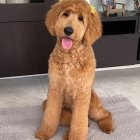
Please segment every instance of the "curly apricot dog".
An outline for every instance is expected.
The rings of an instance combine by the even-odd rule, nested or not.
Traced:
[[[64,136],[64,140],[87,140],[88,124],[88,116],[97,122],[101,130],[107,133],[111,133],[113,130],[113,126],[111,113],[104,109],[102,105],[100,100],[92,88],[93,82],[94,84],[95,74],[96,62],[94,53],[92,48],[92,44],[101,36],[102,32],[102,27],[100,19],[97,12],[95,13],[91,12],[91,8],[89,4],[84,0],[64,0],[52,6],[51,10],[48,12],[46,20],[46,25],[49,31],[52,35],[57,36],[57,42],[55,47],[53,51],[50,56],[49,63],[49,80],[48,99],[43,102],[43,107],[44,113],[40,128],[36,133],[36,137],[41,140],[46,140],[52,137],[55,133],[59,124],[68,125],[70,126],[69,132]]]

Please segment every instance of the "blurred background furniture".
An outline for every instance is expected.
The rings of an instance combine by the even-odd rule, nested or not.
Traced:
[[[121,3],[116,3],[116,1],[114,0],[101,0],[101,4],[103,8],[103,10],[106,16],[109,16],[110,14],[121,13],[122,13],[123,16],[125,13],[125,4]],[[117,7],[117,5],[121,6],[122,7]]]
[[[0,77],[20,76],[27,75],[39,74],[43,74],[48,72],[48,60],[51,52],[55,46],[56,38],[51,36],[47,30],[44,23],[45,17],[47,12],[52,4],[57,2],[57,0],[34,0],[34,3],[22,4],[0,4]],[[93,46],[95,53],[97,61],[97,66],[98,68],[119,66],[132,65],[139,63],[140,65],[140,45],[139,41],[140,35],[140,16],[135,14],[134,12],[126,11],[124,16],[119,16],[119,15],[112,17],[107,17],[100,13],[103,25],[103,35]]]

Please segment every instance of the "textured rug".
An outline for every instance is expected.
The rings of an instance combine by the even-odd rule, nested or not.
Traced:
[[[112,112],[115,123],[115,131],[111,134],[106,134],[102,132],[101,132],[96,123],[96,122],[91,121],[89,129],[88,140],[140,140],[140,112],[132,105],[128,99],[120,96],[109,97],[102,98],[102,101],[105,107]],[[27,106],[29,107],[24,107],[8,108],[0,109],[0,140],[36,140],[34,136],[34,134],[38,127],[42,116],[41,106]],[[61,140],[63,136],[67,129],[67,128],[63,127],[59,127],[57,132],[56,135],[50,140]]]

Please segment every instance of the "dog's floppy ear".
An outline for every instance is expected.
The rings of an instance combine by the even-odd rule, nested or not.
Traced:
[[[84,43],[90,46],[100,37],[101,37],[102,33],[102,26],[100,18],[97,11],[93,14],[94,13],[90,13],[89,17],[88,18],[87,28],[84,36],[83,41]]]
[[[57,20],[60,12],[61,12],[62,9],[61,8],[60,3],[55,3],[57,4],[54,4],[48,12],[46,16],[45,23],[45,24],[47,27],[51,35],[55,36],[55,32],[54,27]]]

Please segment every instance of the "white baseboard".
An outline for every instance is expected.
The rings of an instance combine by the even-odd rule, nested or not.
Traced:
[[[96,71],[101,71],[114,70],[124,69],[135,68],[139,68],[140,66],[140,64],[136,64],[134,65],[121,66],[111,67],[101,68],[97,68]]]
[[[97,73],[98,71],[102,71],[115,70],[127,69],[134,68],[139,68],[140,66],[140,64],[136,64],[134,65],[120,66],[113,67],[99,68],[96,69]],[[44,76],[48,75],[48,73],[44,73],[46,74],[38,74],[30,75],[18,76],[8,77],[0,78],[1,79],[8,79],[21,78],[33,77]]]
[[[44,74],[37,74],[29,75],[17,76],[6,77],[0,78],[0,80],[5,79],[10,79],[23,78],[33,77],[44,76],[48,75],[48,73]]]

